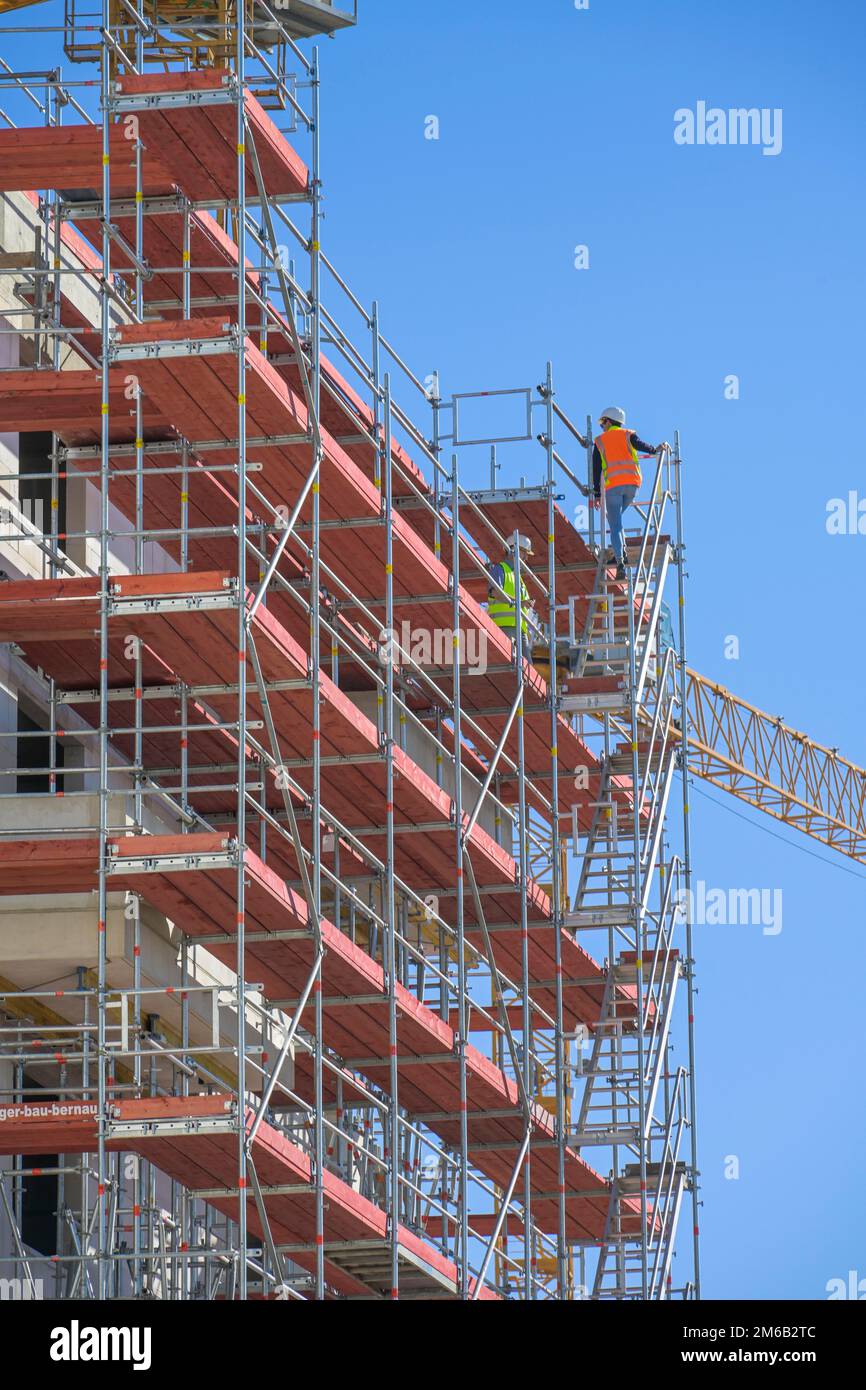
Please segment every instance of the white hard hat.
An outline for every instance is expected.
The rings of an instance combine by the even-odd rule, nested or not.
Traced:
[[[523,535],[518,535],[517,540],[517,544],[521,552],[527,555],[533,555],[533,546],[530,538]],[[508,549],[512,551],[515,549],[515,539],[513,535],[507,539]]]
[[[600,423],[606,420],[610,421],[622,427],[625,427],[626,421],[626,413],[621,407],[611,407],[602,412],[599,418]]]

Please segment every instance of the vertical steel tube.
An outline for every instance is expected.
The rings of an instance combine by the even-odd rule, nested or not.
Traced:
[[[442,526],[440,517],[441,491],[440,457],[441,453],[441,424],[440,417],[442,406],[438,370],[433,375],[431,405],[433,421],[432,450],[435,461],[433,472],[433,502],[435,515],[434,522],[434,553],[437,559],[441,559],[442,547]]]
[[[555,493],[555,426],[553,368],[549,361],[547,365],[545,401],[546,405],[548,536],[548,563],[550,674],[548,690],[551,721],[551,799],[553,816],[551,829],[552,889],[552,916],[554,932],[555,983],[555,1025],[554,1048],[557,1148],[557,1272],[559,1299],[567,1297],[570,1284],[566,1224],[565,1176],[565,1155],[567,1124],[566,1087],[567,1070],[565,1052],[568,1045],[564,1037],[563,1017],[562,914],[561,852],[559,830],[559,768],[558,753],[559,709],[557,663],[556,549],[555,538],[556,514]]]
[[[384,726],[386,769],[386,841],[384,918],[386,926],[386,959],[388,991],[389,1033],[390,1125],[389,1203],[391,1270],[391,1299],[399,1298],[400,1145],[398,1079],[397,994],[397,947],[395,878],[394,737],[394,649],[392,635],[394,631],[393,530],[392,496],[393,486],[392,427],[390,377],[386,372],[384,383],[384,438],[383,509],[385,528],[385,621],[389,658],[386,665],[385,714]]]
[[[321,913],[322,844],[321,825],[321,712],[320,706],[321,648],[321,575],[320,488],[321,436],[318,424],[321,402],[321,344],[322,322],[321,295],[321,155],[319,54],[317,46],[313,51],[310,77],[312,97],[311,135],[312,139],[310,270],[311,274],[310,302],[311,374],[310,387],[316,420],[309,422],[314,448],[315,481],[312,487],[312,520],[310,576],[311,584],[311,688],[313,733],[312,770],[312,884],[317,918]],[[315,987],[314,1098],[315,1114],[314,1141],[316,1256],[316,1299],[325,1298],[324,1237],[323,1026],[321,975]]]
[[[143,829],[143,664],[141,639],[135,639],[134,760],[133,784],[134,792],[134,825],[139,834]],[[144,568],[143,543],[144,521],[144,440],[142,392],[137,388],[135,398],[136,418],[135,441],[135,519],[134,572],[142,575]],[[141,1054],[140,1050],[142,983],[141,954],[141,900],[136,894],[131,900],[133,915],[134,956],[133,983],[135,992],[133,1001],[135,1048],[133,1071],[136,1088],[141,1085]],[[139,320],[143,318],[143,278],[140,270],[144,255],[144,220],[141,140],[136,140],[135,235],[136,239],[135,308]],[[141,1297],[144,1289],[142,1260],[141,1161],[136,1155],[132,1183],[133,1264],[132,1281],[135,1296]],[[142,27],[136,26],[136,66],[142,72],[144,55]]]
[[[106,1139],[107,1135],[106,1040],[106,949],[108,825],[109,819],[108,764],[108,728],[109,714],[108,685],[110,577],[109,570],[109,506],[110,312],[111,240],[107,230],[111,212],[110,151],[111,112],[111,74],[108,48],[104,43],[101,52],[102,202],[103,233],[102,237],[103,285],[101,296],[101,332],[100,369],[101,391],[99,575],[100,609],[99,636],[99,856],[97,922],[98,951],[97,972],[97,1090],[98,1124],[96,1242],[97,1298],[106,1297],[108,1207],[107,1198]],[[102,0],[102,23],[104,32],[108,31],[111,18],[110,0]]]
[[[531,1098],[534,1094],[532,1071],[533,1047],[530,990],[529,943],[527,887],[528,883],[528,828],[525,767],[525,728],[523,700],[517,711],[518,819],[519,908],[521,944],[521,999],[523,1046],[523,1078],[526,1095]],[[523,622],[524,618],[522,563],[519,531],[513,534],[515,627],[514,632],[514,656],[518,692],[524,692]],[[524,1203],[524,1296],[527,1301],[534,1300],[535,1294],[533,1237],[532,1232],[531,1156],[528,1148],[524,1165],[523,1199]]]
[[[648,1287],[647,1126],[643,1013],[644,1009],[643,950],[643,881],[641,867],[640,809],[639,790],[641,783],[639,756],[639,735],[637,702],[636,637],[632,570],[627,571],[629,690],[629,704],[632,772],[633,913],[636,960],[636,991],[635,1002],[638,1082],[640,1195],[641,1211],[641,1276],[642,1298],[646,1300]],[[622,1206],[620,1202],[618,1208],[621,1216]]]
[[[595,513],[591,503],[593,487],[593,437],[591,416],[587,415],[586,425],[587,484],[588,492],[589,544],[592,548],[595,543],[596,526],[595,521]]]
[[[455,859],[456,881],[457,1013],[456,1045],[459,1056],[460,1124],[460,1143],[458,1183],[459,1247],[458,1282],[460,1298],[466,1301],[470,1296],[468,1265],[469,1217],[468,1140],[468,1098],[466,1056],[468,1029],[466,985],[463,846],[462,772],[462,710],[460,628],[460,574],[458,461],[456,453],[452,457],[452,617],[453,639],[453,708]],[[467,843],[466,854],[471,853]]]
[[[681,771],[683,806],[683,850],[686,917],[686,932],[689,1086],[691,1186],[693,1231],[693,1252],[695,1295],[699,1300],[701,1293],[700,1242],[699,1210],[700,1206],[697,1131],[695,1028],[695,999],[692,916],[691,909],[691,856],[688,739],[688,688],[685,607],[685,555],[682,468],[679,430],[675,435],[673,466],[676,489],[677,569],[679,624],[679,643],[681,723]]]
[[[382,482],[382,441],[381,437],[382,421],[382,397],[383,393],[380,360],[381,351],[380,344],[380,332],[378,303],[374,300],[371,310],[372,359],[371,364],[373,391],[373,432],[375,441],[374,464],[374,485],[381,490]]]
[[[236,7],[237,28],[236,41],[237,249],[238,253],[237,320],[238,541],[237,554],[239,597],[237,620],[238,643],[237,752],[237,825],[238,859],[236,879],[237,953],[238,1178],[239,1297],[243,1302],[247,1297],[248,1175],[246,1133],[245,886],[247,716],[247,664],[246,577],[247,544],[246,527],[247,466],[246,453],[247,420],[246,405],[246,299],[243,269],[246,263],[246,177],[244,84],[246,52],[245,35],[245,6],[239,2]]]
[[[189,201],[185,199],[183,214],[182,276],[182,312],[184,319],[188,320],[191,316],[191,210]],[[244,264],[239,261],[239,265]]]

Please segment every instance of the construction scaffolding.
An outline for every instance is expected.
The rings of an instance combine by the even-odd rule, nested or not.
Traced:
[[[4,440],[0,632],[19,716],[5,731],[0,826],[0,1128],[1,1270],[66,1298],[691,1298],[700,1296],[690,883],[682,465],[678,443],[647,465],[626,581],[606,561],[605,520],[587,506],[593,446],[559,404],[549,363],[540,386],[442,396],[439,376],[417,377],[321,247],[320,58],[296,40],[353,23],[354,9],[315,4],[181,5],[105,0],[97,26],[68,0],[61,42],[73,63],[99,66],[99,109],[89,113],[93,78],[2,68],[0,314],[4,320],[0,420]],[[502,589],[491,571],[515,536],[533,541],[533,559],[516,558],[517,643],[484,610]],[[491,451],[490,489],[462,485],[461,460],[478,448]],[[497,473],[533,455],[541,483],[502,488]],[[692,1233],[674,1250],[682,1202],[691,1204]],[[32,1240],[34,1199],[47,1206],[41,1245]],[[497,411],[516,407],[519,425],[503,431]]]

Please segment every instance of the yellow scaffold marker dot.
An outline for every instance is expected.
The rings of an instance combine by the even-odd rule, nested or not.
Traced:
[[[246,401],[245,394],[239,394],[237,398],[237,403],[240,405],[245,405]]]
[[[136,191],[135,196],[135,202],[138,204],[143,202],[143,193],[140,191]]]
[[[385,569],[386,575],[393,575],[393,564],[386,564]]]
[[[144,447],[144,442],[143,438],[135,438],[135,448],[139,449]]]
[[[181,502],[184,504],[189,501],[189,494],[182,491],[181,496]]]
[[[108,403],[101,403],[101,416],[107,416],[109,412],[109,407]]]
[[[236,151],[239,156],[245,154],[245,143],[239,143],[236,148]]]
[[[555,758],[558,756],[558,749],[556,745],[551,746],[551,756]]]

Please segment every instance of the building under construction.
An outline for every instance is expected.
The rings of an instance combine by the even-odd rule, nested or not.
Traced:
[[[0,62],[0,514],[2,667],[0,855],[0,1277],[66,1299],[688,1299],[700,1296],[688,786],[697,774],[858,858],[863,852],[863,782],[856,770],[777,723],[766,741],[762,715],[687,671],[682,464],[678,444],[645,464],[625,580],[608,565],[604,517],[591,510],[592,428],[540,361],[537,383],[442,394],[439,377],[421,381],[321,245],[320,74],[315,36],[354,25],[350,5],[104,0],[101,17],[65,0],[62,67],[35,73]],[[499,563],[516,537],[518,621],[529,641],[513,643],[487,612]],[[40,6],[0,0],[0,36],[39,32]],[[521,421],[515,432],[485,437],[478,401],[499,394]],[[464,488],[460,466],[482,448],[492,457],[489,489]],[[537,461],[532,485],[500,486],[527,463]]]

